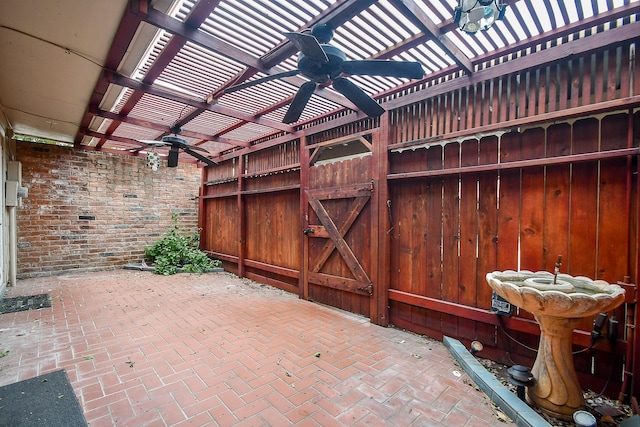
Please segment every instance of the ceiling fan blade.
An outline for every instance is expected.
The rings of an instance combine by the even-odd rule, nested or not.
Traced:
[[[299,89],[289,107],[283,119],[283,123],[290,124],[296,122],[300,117],[307,103],[311,97],[315,90],[317,85],[315,82],[310,81],[303,84]]]
[[[160,147],[166,146],[170,145],[161,141],[149,140],[137,140],[140,142],[146,144],[137,147],[131,148],[127,151],[134,153],[146,150],[150,148],[154,149]]]
[[[164,142],[165,141],[153,140],[136,140],[139,142],[144,143],[150,146],[156,146],[169,145]]]
[[[184,152],[188,154],[201,161],[209,166],[217,166],[218,164],[209,158],[200,154],[199,153],[192,150],[193,146],[188,146],[183,148]]]
[[[295,69],[295,70],[286,71],[270,75],[257,79],[245,82],[244,83],[228,87],[224,91],[224,93],[232,93],[249,87],[273,80],[285,77],[293,76],[299,74],[299,70]]]
[[[356,85],[347,79],[338,77],[333,80],[333,86],[337,91],[341,93],[357,106],[360,110],[370,117],[377,117],[384,113],[385,109],[380,106],[377,102]]]
[[[343,73],[351,75],[361,75],[382,76],[402,78],[418,79],[424,77],[424,71],[421,64],[417,62],[407,61],[375,60],[357,60],[353,61],[346,61],[340,64],[340,69]]]
[[[207,153],[209,153],[210,152],[206,149],[202,147],[194,145],[191,145],[185,142],[179,142],[173,141],[171,144],[172,147],[174,147],[185,150],[189,149],[191,150],[195,150]]]
[[[301,52],[308,58],[313,59],[320,63],[325,63],[330,62],[322,47],[314,36],[310,34],[291,32],[285,32],[284,34],[298,49]]]

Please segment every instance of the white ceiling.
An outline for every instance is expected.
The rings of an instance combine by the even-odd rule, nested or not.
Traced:
[[[91,94],[102,71],[102,67],[127,4],[127,0],[1,0],[0,5],[0,107],[14,132],[27,135],[58,140],[72,143],[88,104]]]

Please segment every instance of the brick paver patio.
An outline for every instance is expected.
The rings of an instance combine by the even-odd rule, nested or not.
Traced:
[[[481,426],[504,425],[495,415],[489,400],[457,365],[441,343],[398,330],[371,325],[367,319],[306,301],[288,293],[225,273],[199,275],[187,274],[165,277],[146,272],[123,270],[20,280],[15,288],[9,288],[5,297],[49,293],[53,307],[0,315],[0,351],[10,351],[0,361],[0,386],[65,368],[90,426],[377,426]]]

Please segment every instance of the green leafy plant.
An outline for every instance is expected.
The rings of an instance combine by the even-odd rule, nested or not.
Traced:
[[[199,250],[199,232],[189,233],[182,229],[178,225],[179,219],[177,214],[173,214],[171,219],[173,224],[161,239],[156,242],[150,247],[145,248],[144,254],[146,262],[154,264],[154,270],[155,274],[170,275],[177,273],[179,268],[183,271],[199,273],[221,266],[221,261],[210,259],[204,251]]]

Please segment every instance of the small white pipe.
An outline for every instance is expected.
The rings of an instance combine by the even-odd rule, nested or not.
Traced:
[[[16,208],[12,205],[9,209],[9,276],[8,287],[16,286],[17,276],[17,235],[16,212]]]

